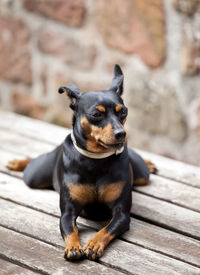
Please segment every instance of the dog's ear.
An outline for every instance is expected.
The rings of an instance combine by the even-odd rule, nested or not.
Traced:
[[[59,88],[58,92],[61,94],[65,92],[66,92],[71,101],[71,102],[70,106],[72,110],[75,110],[76,102],[81,96],[82,93],[78,87],[77,87],[72,83],[71,83],[67,86],[63,86]]]
[[[119,65],[117,63],[114,67],[114,76],[111,83],[110,90],[112,90],[116,92],[119,96],[121,96],[123,92],[123,82],[124,78],[123,73]]]

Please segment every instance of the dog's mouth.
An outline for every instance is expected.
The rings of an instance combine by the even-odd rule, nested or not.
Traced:
[[[107,149],[111,149],[118,150],[123,147],[124,143],[125,142],[115,143],[108,143],[110,144],[105,143],[101,140],[98,140],[99,144],[106,148]]]

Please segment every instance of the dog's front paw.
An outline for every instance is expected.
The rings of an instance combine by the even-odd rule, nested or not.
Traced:
[[[88,242],[84,247],[84,253],[85,255],[88,259],[96,261],[97,260],[103,255],[104,247],[104,245],[100,242],[94,239],[93,239],[89,241]]]
[[[77,260],[83,257],[84,256],[84,252],[81,246],[79,245],[72,245],[74,246],[69,246],[65,248],[64,252],[65,252],[64,256],[66,260]]]

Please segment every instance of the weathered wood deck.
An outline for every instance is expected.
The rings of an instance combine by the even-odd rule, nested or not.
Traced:
[[[136,188],[133,192],[133,204],[131,212],[132,217],[130,230],[110,245],[98,263],[86,260],[76,263],[66,262],[63,257],[64,244],[59,231],[59,198],[56,192],[48,190],[32,190],[25,186],[22,180],[22,173],[12,172],[5,167],[7,162],[15,158],[33,157],[52,149],[56,145],[62,142],[68,132],[66,129],[14,114],[0,111],[0,118],[0,235],[0,274],[101,274],[184,274],[200,274],[200,168],[182,163],[145,152],[140,152],[144,157],[154,162],[159,169],[158,175],[151,175],[151,185]],[[100,225],[79,217],[78,222],[82,242],[85,243],[96,231]]]

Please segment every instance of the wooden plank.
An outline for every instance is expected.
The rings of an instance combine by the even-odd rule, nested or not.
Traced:
[[[13,274],[22,275],[35,275],[36,273],[34,272],[17,265],[15,265],[15,264],[5,260],[1,259],[0,260],[0,267],[1,271],[0,271],[1,273],[0,274],[8,275],[9,273],[9,275]],[[40,274],[42,274],[41,272]]]
[[[135,192],[133,192],[133,203],[131,213],[152,221],[157,224],[161,224],[175,231],[177,230],[194,238],[200,239],[200,214],[198,213],[167,202],[163,201]],[[48,190],[32,190],[27,187],[20,179],[11,178],[5,174],[0,174],[1,176],[0,183],[4,182],[1,187],[1,197],[10,199],[18,202],[19,203],[28,203],[32,206],[43,207],[43,198],[48,205],[51,212],[55,214],[55,207],[49,204],[54,201],[58,204],[58,193]],[[35,197],[34,192],[37,192],[36,202],[34,201]],[[15,193],[14,194],[12,188],[16,188]],[[50,197],[52,198],[50,202]]]
[[[151,153],[136,149],[136,153],[137,151],[144,159],[148,159],[150,160],[157,166],[158,170],[158,175],[171,179],[199,188],[200,188],[200,169],[199,167],[188,164],[178,161],[161,156]]]
[[[152,221],[157,224],[161,224],[175,231],[177,230],[194,238],[200,238],[200,214],[196,212],[153,198],[147,196],[133,191],[133,203],[131,213]],[[48,205],[49,213],[58,214],[58,213],[55,209],[55,203],[59,205],[58,200],[59,202],[58,193],[48,190],[33,190],[29,188],[19,179],[12,178],[5,174],[0,174],[1,176],[0,180],[1,188],[1,197],[3,198],[10,199],[19,203],[23,203],[33,207],[37,206],[38,208],[43,209],[43,200]],[[13,192],[13,188],[15,188],[15,192]]]
[[[0,111],[0,128],[9,130],[17,133],[21,135],[22,136],[29,137],[35,140],[40,140],[44,141],[48,143],[56,144],[60,144],[64,140],[66,136],[70,131],[69,129],[52,124],[39,120],[31,118],[14,113],[2,111]]]
[[[135,219],[131,219],[130,230],[122,236],[122,239],[130,242],[169,256],[194,265],[200,267],[199,259],[200,257],[200,243],[197,241],[181,235],[146,223]],[[4,200],[0,200],[1,217],[0,224],[8,228],[16,230],[19,232],[34,235],[36,238],[55,245],[63,246],[63,242],[59,230],[59,219],[33,210]],[[96,222],[89,221],[80,217],[78,220],[81,239],[84,243],[92,233],[91,230],[87,229],[88,234],[85,234],[86,230],[83,230],[82,225],[90,226],[90,228],[96,229],[100,228]],[[27,223],[23,223],[25,219]]]
[[[69,130],[64,128],[26,117],[12,113],[3,111],[0,111],[0,127],[14,131],[24,136],[45,141],[46,142],[57,145],[61,143],[69,132]],[[187,164],[174,160],[151,153],[136,149],[136,151],[142,155],[145,159],[149,159],[155,163],[159,170],[157,175],[163,176],[167,178],[176,180],[189,185],[200,188],[200,168],[192,165]]]
[[[200,189],[194,188],[192,186],[184,185],[181,183],[164,178],[163,178],[159,176],[151,175],[151,182],[149,185],[141,186],[135,186],[134,189],[135,190],[148,195],[182,206],[195,211],[200,212]]]
[[[195,268],[190,265],[159,254],[144,248],[125,242],[119,240],[115,240],[106,250],[105,253],[101,259],[101,263],[108,265],[113,266],[113,262],[115,267],[127,272],[135,274],[135,271],[140,272],[143,274],[148,274],[154,271],[159,267],[159,273],[164,274],[166,271],[166,274],[171,274],[176,271],[181,272],[185,271],[190,272],[194,272],[194,274],[197,274],[198,268]],[[50,232],[49,228],[55,228],[55,221],[52,221],[53,217],[51,217],[51,221],[46,217],[47,215],[40,213],[35,213],[37,211],[30,210],[34,213],[31,213],[32,223],[27,224],[22,222],[15,217],[14,220],[10,219],[8,226],[13,228],[18,231],[19,230],[36,238],[40,238],[42,240],[50,242],[56,245],[60,243],[59,231],[57,226],[57,231]],[[20,213],[20,219],[24,220],[26,218],[24,212],[24,207],[20,206],[17,206]],[[86,241],[92,236],[88,231]],[[134,256],[134,272],[133,269],[133,254]],[[4,215],[4,221],[6,224],[6,218]],[[41,227],[43,232],[41,234]],[[46,226],[46,222],[48,223]],[[48,258],[49,261],[49,255]]]
[[[14,171],[8,170],[6,166],[7,166],[8,162],[14,159],[24,159],[27,157],[23,155],[23,154],[11,152],[5,150],[0,148],[0,171],[8,174],[14,176],[21,178],[22,178],[23,174],[23,172]]]
[[[174,205],[164,201],[158,200],[154,198],[146,196],[145,195],[133,192],[133,201],[131,213],[138,216],[165,227],[173,230],[178,231],[189,236],[200,240],[200,230],[199,232],[200,224],[200,214],[196,212]]]
[[[22,180],[14,177],[9,176],[5,174],[0,174],[0,197],[6,199],[13,201],[19,204],[26,205],[32,208],[42,211],[44,211],[49,214],[57,216],[60,216],[59,203],[59,195],[57,192],[49,190],[44,190],[32,189],[26,186]]]
[[[13,132],[8,132],[10,131],[0,129],[0,148],[2,148],[5,150],[17,153],[19,153],[23,154],[28,157],[35,157],[39,155],[40,154],[45,153],[52,150],[54,147],[53,145],[38,141],[25,137]]]
[[[83,274],[123,274],[110,268],[104,266],[100,264],[87,260],[76,263],[69,262],[65,261],[63,257],[63,253],[62,249],[57,248],[53,246],[29,237],[25,236],[21,234],[2,227],[0,227],[1,244],[0,249],[0,255],[5,257],[17,263],[31,268],[32,270],[39,271],[46,274],[72,274],[70,275],[78,274],[82,275]]]
[[[34,190],[27,187],[22,181],[18,179],[12,178],[6,175],[1,175],[1,197],[9,199],[28,206],[45,212],[58,217],[60,215],[59,206],[59,197],[57,193],[49,190]],[[159,251],[160,247],[162,252],[167,251],[168,254],[177,257],[182,253],[181,259],[187,261],[187,251],[181,249],[184,247],[188,247],[193,246],[195,242],[191,244],[190,238],[186,238],[184,242],[185,237],[181,237],[175,233],[163,230],[158,235],[157,241],[159,239],[158,245],[153,239],[145,243],[145,239],[139,243],[143,245]],[[161,217],[154,221],[161,223],[164,220],[165,227],[169,225],[173,226],[173,220],[171,217],[165,216],[161,212]],[[138,203],[134,202],[133,207],[137,209],[132,213],[137,214],[142,211],[145,204],[143,197]],[[149,203],[148,209],[148,213],[143,216],[150,219],[153,211],[154,215],[157,209],[150,204]],[[157,232],[156,227],[150,225],[149,230],[150,230],[147,236],[155,236]],[[171,241],[165,243],[165,247],[162,240],[162,236],[166,238]],[[184,225],[187,221],[182,221],[180,217],[176,222]],[[138,235],[134,236],[131,231],[130,236],[133,236],[131,240],[134,242]],[[137,225],[137,221],[133,221],[133,229]],[[140,212],[139,210],[141,202],[143,202]],[[180,244],[174,248],[175,242]],[[178,250],[174,255],[174,250],[176,247]],[[193,262],[195,265],[198,261],[194,259]],[[146,232],[146,227],[144,223],[144,229]],[[139,230],[138,234],[144,232]],[[196,251],[193,256],[196,257],[195,254],[198,255]],[[168,222],[169,218],[172,223]],[[169,208],[168,212],[170,212],[170,204]],[[156,218],[158,215],[156,212]],[[194,250],[196,248],[190,248]],[[177,215],[179,216],[179,212]],[[139,237],[141,239],[140,234]],[[156,231],[155,233],[152,232]]]
[[[125,233],[121,238],[134,243],[164,254],[175,258],[185,262],[190,263],[200,268],[200,242],[198,241],[182,235],[151,224],[131,218],[130,230]]]

